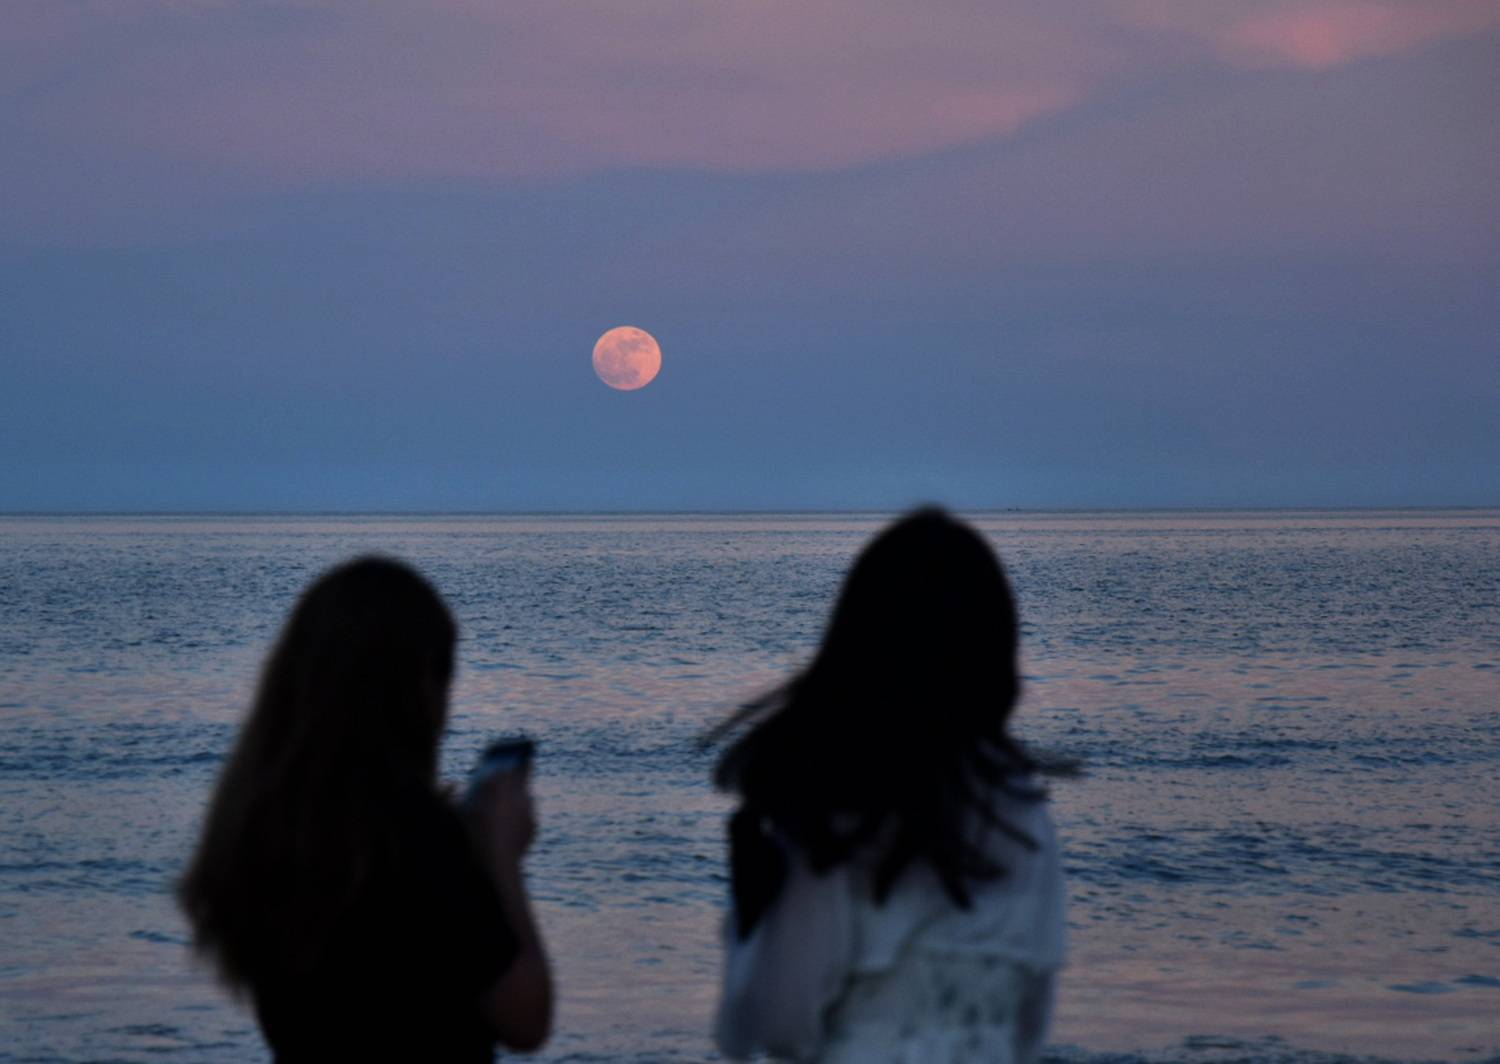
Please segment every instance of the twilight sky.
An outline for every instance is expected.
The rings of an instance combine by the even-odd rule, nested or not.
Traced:
[[[721,509],[893,507],[930,499],[962,507],[1500,504],[1500,0],[742,0],[401,0],[0,0],[0,509]],[[595,378],[589,357],[598,335],[616,324],[649,329],[664,349],[661,376],[640,392],[613,392]]]

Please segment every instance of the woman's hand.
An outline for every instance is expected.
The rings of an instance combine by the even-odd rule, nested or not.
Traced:
[[[487,863],[518,864],[533,843],[536,835],[536,819],[529,788],[529,773],[523,770],[498,773],[485,779],[460,807],[477,851]]]

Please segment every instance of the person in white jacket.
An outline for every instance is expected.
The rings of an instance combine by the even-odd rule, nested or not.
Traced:
[[[726,920],[724,986],[714,1031],[719,1050],[733,1060],[759,1055],[818,1064],[1028,1064],[1040,1058],[1065,949],[1065,900],[1059,847],[1032,762],[1006,728],[1018,694],[1016,610],[1000,561],[978,533],[938,509],[910,513],[880,534],[861,554],[846,581],[813,663],[793,679],[740,711],[711,735],[710,742],[747,727],[720,760],[715,781],[742,801],[730,822],[732,904]]]

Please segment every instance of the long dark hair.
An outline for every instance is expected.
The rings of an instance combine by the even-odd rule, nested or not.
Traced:
[[[456,627],[437,593],[403,563],[364,557],[339,566],[315,581],[299,599],[266,662],[252,709],[217,784],[198,848],[178,888],[178,899],[194,930],[196,948],[214,959],[228,984],[242,988],[259,973],[305,971],[317,962],[337,913],[356,895],[374,867],[394,844],[385,817],[391,806],[410,796],[435,796],[436,762],[453,662]]]
[[[826,871],[871,842],[882,846],[873,871],[875,900],[880,904],[913,861],[928,862],[955,903],[967,908],[972,884],[1005,873],[974,841],[975,816],[1033,847],[1034,841],[994,817],[993,790],[1013,788],[1020,797],[1041,797],[1018,781],[1033,765],[1006,727],[1019,692],[1016,608],[996,553],[973,529],[937,508],[910,513],[884,530],[863,550],[846,579],[814,661],[792,679],[746,706],[708,737],[709,743],[748,723],[754,726],[725,751],[716,769],[715,784],[740,796],[743,804],[731,827],[735,861],[742,866],[758,832],[771,826],[795,839],[816,872]],[[736,867],[737,902],[739,883],[759,875],[752,868]]]

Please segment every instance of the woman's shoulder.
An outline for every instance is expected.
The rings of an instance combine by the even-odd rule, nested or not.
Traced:
[[[384,819],[387,843],[381,853],[372,879],[387,894],[417,894],[446,893],[458,887],[467,890],[470,883],[485,879],[457,809],[439,794],[414,792],[390,797],[375,813]]]
[[[444,845],[463,835],[463,828],[458,809],[443,795],[433,790],[416,787],[409,787],[390,793],[376,806],[376,815],[382,816],[393,833]]]
[[[921,929],[919,940],[928,947],[1001,956],[1031,968],[1050,969],[1061,967],[1066,949],[1065,934],[1066,889],[1062,873],[1062,857],[1047,798],[1033,780],[1028,788],[997,788],[987,815],[976,826],[979,844],[1000,871],[995,877],[974,883],[968,908],[951,906]]]
[[[1010,837],[1009,827],[1025,838],[1016,840],[1027,850],[1038,851],[1056,847],[1056,832],[1052,821],[1050,794],[1036,775],[1028,773],[1008,777],[999,784],[989,789],[986,798],[985,815],[976,818],[976,826],[985,840],[997,834]],[[1028,839],[1036,845],[1030,846],[1024,839]]]

